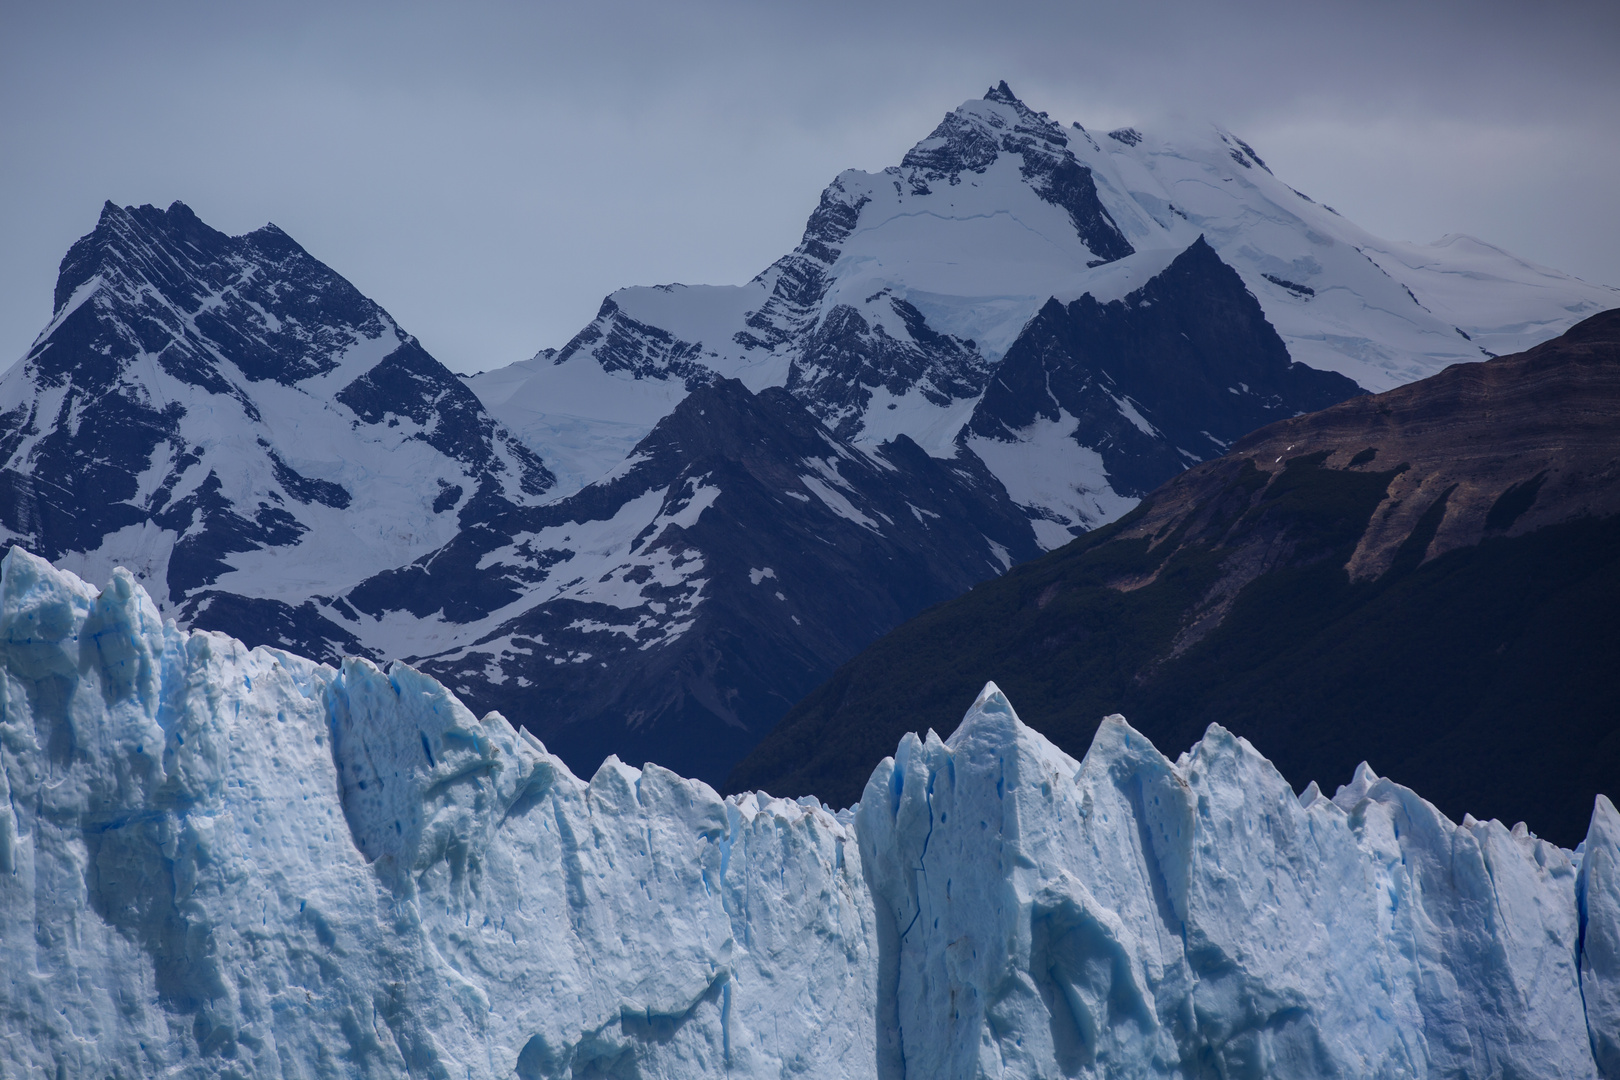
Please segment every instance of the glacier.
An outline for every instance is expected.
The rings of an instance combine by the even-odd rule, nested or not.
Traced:
[[[1025,726],[990,684],[949,739],[908,734],[849,810],[752,794],[728,798],[653,764],[636,770],[610,757],[587,783],[495,712],[478,719],[438,682],[405,666],[349,659],[336,668],[169,622],[124,569],[100,590],[16,547],[0,563],[0,955],[0,1076],[330,1077],[1021,1077],[1620,1077],[1620,812],[1600,796],[1587,840],[1573,853],[1495,821],[1450,821],[1415,793],[1363,767],[1330,799],[1313,782],[1300,796],[1252,745],[1217,726],[1173,762],[1117,716],[1106,719],[1080,762]]]

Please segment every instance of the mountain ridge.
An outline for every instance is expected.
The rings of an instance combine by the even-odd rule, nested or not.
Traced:
[[[334,567],[326,589],[417,551],[498,502],[533,502],[556,482],[537,456],[497,424],[471,392],[374,303],[272,225],[237,238],[212,230],[178,201],[168,209],[103,207],[97,227],[64,256],[53,318],[28,355],[0,377],[1,524],[13,539],[58,559],[71,553],[87,566],[122,562],[155,584],[165,610],[207,622],[208,590],[244,593],[290,617],[295,608],[318,622],[302,577],[265,564],[273,552],[292,546],[319,547]],[[457,498],[431,508],[406,491],[436,477]],[[240,575],[243,560],[259,560],[258,575]],[[354,640],[329,627],[347,647]]]
[[[1038,553],[1049,533],[1082,527],[1013,496],[989,465],[1040,453],[1003,422],[999,453],[935,456],[904,432],[858,444],[825,429],[842,377],[811,388],[799,358],[787,385],[754,389],[702,366],[675,380],[682,394],[605,476],[570,493],[482,409],[464,381],[453,379],[381,310],[277,230],[227,238],[177,206],[111,210],[65,260],[64,315],[42,339],[39,356],[7,374],[9,392],[34,406],[8,415],[10,522],[18,538],[84,567],[119,562],[165,578],[168,610],[184,622],[335,661],[340,655],[411,658],[450,682],[469,700],[534,728],[579,770],[609,753],[666,761],[715,782],[793,702],[869,641],[912,614]],[[1255,381],[1249,369],[1291,371],[1285,351],[1240,280],[1210,250],[1146,264],[1135,333],[1184,326],[1205,380]],[[818,330],[827,369],[867,370],[948,402],[972,401],[990,375],[973,343],[933,332],[910,302],[885,294],[863,309]],[[41,543],[36,485],[62,467],[36,449],[41,438],[105,460],[120,487],[97,506],[135,525],[59,551]],[[121,449],[98,425],[34,422],[54,377],[50,362],[81,382],[101,371],[100,401],[131,404],[153,444]],[[691,349],[648,324],[607,366],[637,384],[691,362]],[[1261,409],[1308,407],[1311,393],[1354,393],[1347,379],[1315,372]],[[1103,393],[1101,413],[1157,417],[1157,396],[1138,386],[1134,404]],[[351,541],[392,528],[410,539],[382,557]],[[74,329],[82,324],[126,345],[120,365]],[[602,347],[627,326],[609,299],[610,334],[582,337],[574,352]],[[1082,413],[1069,390],[1130,373],[1118,367],[1070,379],[1062,401]],[[1231,438],[1255,421],[1211,416],[1206,426]],[[1073,492],[1104,467],[1051,478]],[[1061,344],[1042,353],[1055,370],[1077,362]],[[1077,420],[1056,436],[1084,454]],[[1151,292],[1164,275],[1181,275],[1175,288]],[[175,364],[194,381],[169,386]]]
[[[1078,124],[1064,126],[1028,106],[1004,82],[953,110],[893,166],[877,172],[845,171],[825,188],[795,249],[743,285],[628,288],[608,296],[597,318],[560,350],[468,381],[488,407],[567,474],[566,488],[600,476],[683,395],[710,377],[737,377],[753,390],[784,385],[841,437],[864,446],[905,434],[935,456],[951,459],[994,370],[1029,321],[1054,297],[1066,305],[1089,292],[1103,306],[1143,286],[1196,241],[1207,243],[1239,276],[1295,362],[1378,391],[1432,373],[1450,362],[1521,350],[1620,300],[1620,292],[1586,284],[1482,246],[1396,244],[1374,237],[1276,179],[1249,144],[1219,126],[1095,138]],[[1031,512],[1045,547],[1067,540],[1041,521],[1093,527],[1129,509],[1131,495],[1094,469],[1079,492],[1044,492]],[[985,462],[1010,489],[1037,465],[1033,449]],[[1071,458],[1098,453],[1095,432],[1075,436]],[[1128,406],[1115,409],[1105,428],[1131,422]],[[1124,489],[1150,490],[1162,478],[1124,482]]]
[[[1031,322],[1007,352],[952,457],[935,457],[902,431],[884,443],[852,441],[828,413],[829,391],[808,405],[796,379],[757,390],[709,371],[605,477],[538,510],[515,512],[462,535],[415,565],[379,575],[346,595],[342,625],[378,654],[408,658],[443,679],[479,708],[499,708],[581,769],[611,751],[633,762],[656,760],[715,782],[792,704],[844,660],[899,621],[1104,520],[1117,505],[1088,502],[1087,489],[1157,482],[1272,416],[1304,410],[1360,392],[1350,379],[1295,364],[1242,281],[1205,243],[1195,242],[1122,298],[1100,306],[1090,294]],[[846,309],[871,335],[852,332],[836,347],[851,366],[870,367],[931,338],[926,327],[909,327],[911,346]],[[406,611],[439,639],[392,637],[391,622]],[[568,524],[602,530],[591,553],[581,552]],[[916,311],[893,297],[877,296],[875,308],[903,318]],[[934,361],[969,353],[935,337]],[[663,544],[673,561],[655,566],[646,559]],[[780,586],[762,593],[757,576],[769,570]],[[845,326],[836,306],[822,328]],[[692,423],[711,411],[726,423]],[[825,523],[804,530],[806,510]]]

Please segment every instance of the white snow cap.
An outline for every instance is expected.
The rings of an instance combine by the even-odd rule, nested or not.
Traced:
[[[1201,236],[1241,278],[1297,363],[1343,374],[1375,393],[1430,375],[1452,364],[1527,349],[1620,302],[1620,292],[1533,264],[1470,238],[1451,236],[1429,245],[1382,240],[1287,185],[1237,134],[1197,123],[1096,136],[1032,111],[1003,85],[960,106],[890,169],[844,171],[828,185],[799,246],[744,285],[622,288],[606,299],[597,317],[561,349],[467,380],[488,410],[528,443],[558,476],[558,498],[604,475],[707,374],[740,379],[752,390],[785,385],[824,422],[861,446],[907,436],[935,457],[952,458],[993,371],[1043,304],[1090,295],[1104,305],[1140,290]],[[1038,541],[1049,549],[1125,514],[1137,500],[1105,470],[1099,446],[1076,438],[1078,419],[1060,409],[1054,420],[1043,409],[1036,423],[1000,438],[966,437],[966,447],[1032,515]],[[1068,195],[1095,189],[1094,222],[1116,241],[1087,240],[1050,181],[1059,163]],[[1122,416],[1152,436],[1152,428],[1127,397],[1116,400]],[[816,344],[824,339],[844,342],[834,353],[858,352],[864,365],[850,366]]]

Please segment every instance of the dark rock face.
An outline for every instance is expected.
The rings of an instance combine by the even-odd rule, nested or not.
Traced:
[[[284,601],[249,597],[222,591],[204,589],[187,600],[186,617],[189,624],[236,635],[236,628],[250,631],[265,644],[295,643],[298,654],[337,666],[344,657],[371,655],[363,642],[321,609],[327,598],[316,597],[295,606]]]
[[[736,381],[722,380],[693,392],[637,446],[625,471],[555,504],[513,512],[464,531],[447,547],[367,582],[347,597],[365,619],[401,610],[484,627],[471,643],[417,662],[478,708],[495,708],[528,727],[576,769],[589,773],[610,752],[632,761],[654,760],[689,775],[718,780],[794,701],[865,644],[912,614],[1037,553],[1028,523],[984,471],[937,461],[903,438],[868,456],[832,436],[784,389],[752,394]]]
[[[1251,168],[1250,162],[1269,173],[1270,169],[1249,144],[1241,139],[1231,136],[1222,136],[1235,145],[1234,158],[1239,164],[1246,168]]]
[[[1149,496],[1133,514],[919,617],[878,642],[795,707],[727,781],[732,786],[848,802],[900,733],[960,709],[991,678],[1020,702],[1020,716],[1073,753],[1085,750],[1102,715],[1118,711],[1163,747],[1188,745],[1213,721],[1255,741],[1296,785],[1345,783],[1358,761],[1427,793],[1448,814],[1519,820],[1562,844],[1583,836],[1594,797],[1620,769],[1620,632],[1612,614],[1620,600],[1620,373],[1620,311],[1610,311],[1527,353],[1452,367],[1426,380],[1272,424],[1236,442],[1228,455],[1185,471]]]
[[[121,294],[118,326],[87,311],[80,338],[53,337],[55,358],[41,357],[40,374],[82,371],[85,345],[105,346],[108,362],[127,360],[139,348],[155,355],[168,372],[218,394],[231,391],[215,360],[225,359],[251,381],[273,380],[286,385],[335,369],[345,349],[384,332],[386,315],[348,282],[310,256],[274,224],[237,239],[210,228],[181,202],[163,211],[151,206],[120,208],[108,202],[95,231],[75,243],[62,262],[54,295],[58,314],[77,291],[98,277],[110,288],[148,283],[152,291]]]
[[[295,545],[306,530],[289,512],[264,500],[251,507],[240,507],[221,494],[222,485],[217,473],[211,470],[194,492],[168,505],[152,518],[156,523],[181,535],[171,554],[167,582],[171,597],[182,596],[215,580],[230,569],[226,559],[233,553],[252,551],[262,547],[287,547]]]
[[[1086,295],[1067,305],[1049,301],[1009,349],[964,432],[964,438],[1011,439],[1041,418],[1056,422],[1063,413],[1078,419],[1074,440],[1099,452],[1115,491],[1139,498],[1195,462],[1219,455],[1234,440],[1275,419],[1319,409],[1363,392],[1351,379],[1295,363],[1240,278],[1201,238],[1173,261],[1165,271],[1122,300],[1103,305]]]
[[[672,378],[681,380],[690,391],[712,381],[715,375],[701,360],[702,344],[682,341],[667,331],[627,317],[612,299],[604,300],[595,320],[551,357],[553,363],[563,364],[584,348],[594,346],[593,355],[605,371],[628,371],[636,378]]]
[[[285,492],[297,501],[305,504],[316,503],[340,510],[347,508],[351,501],[350,493],[339,484],[303,476],[286,464],[269,444],[263,444],[272,465],[275,478]],[[435,512],[439,512],[443,508],[436,507]]]
[[[959,183],[962,171],[982,173],[998,158],[1000,151],[999,139],[981,123],[957,110],[947,115],[924,142],[910,150],[902,160],[902,167],[917,170],[925,182]],[[917,180],[913,180],[913,190],[920,190]],[[997,100],[987,95],[987,100]]]
[[[335,400],[349,407],[364,423],[385,425],[407,418],[423,429],[418,437],[441,453],[478,471],[501,471],[496,452],[497,435],[493,421],[470,390],[412,339],[406,340],[379,362],[335,394]],[[518,482],[525,494],[540,495],[554,483],[540,459],[514,440],[502,440],[506,452],[518,455],[521,464]]]
[[[775,279],[771,294],[765,304],[746,318],[747,330],[739,331],[735,340],[746,347],[770,350],[796,339],[811,326],[829,283],[829,271],[841,253],[841,246],[858,222],[866,197],[851,195],[840,179],[825,188],[816,210],[811,214],[799,246],[765,271],[760,278]]]
[[[954,401],[980,395],[992,369],[978,352],[975,343],[932,331],[913,305],[889,295],[886,304],[904,328],[903,333],[890,334],[881,323],[872,324],[852,305],[838,305],[806,337],[801,352],[790,367],[786,388],[840,438],[851,439],[859,435],[875,389],[882,387],[898,398],[916,389],[929,403],[943,407]]]
[[[272,225],[238,238],[208,228],[186,206],[122,208],[107,204],[95,230],[75,244],[62,262],[53,320],[25,359],[0,379],[0,522],[11,540],[53,559],[95,552],[137,568],[143,558],[164,580],[145,580],[160,601],[198,626],[228,630],[250,643],[275,642],[325,656],[321,642],[354,642],[298,596],[295,603],[200,593],[233,569],[233,556],[263,551],[303,551],[334,530],[421,532],[434,514],[475,516],[536,498],[553,480],[537,456],[501,431],[466,386],[397,328],[385,312]],[[355,507],[357,487],[390,467],[369,428],[387,432],[392,444],[424,443],[432,452],[415,460],[477,492],[457,506],[371,508],[350,527],[320,515]],[[340,479],[313,475],[311,445]],[[305,627],[290,639],[272,626]],[[244,622],[226,613],[258,611]]]

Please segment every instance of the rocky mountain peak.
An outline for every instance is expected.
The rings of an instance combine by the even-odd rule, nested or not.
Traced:
[[[1093,266],[1115,261],[1135,252],[1099,199],[1091,169],[1076,158],[1061,125],[1023,104],[1003,81],[986,93],[982,101],[1001,108],[986,109],[980,102],[968,102],[947,115],[928,137],[914,146],[903,158],[901,169],[914,196],[927,195],[940,182],[952,187],[962,183],[965,172],[983,176],[1002,155],[1017,155],[1020,175],[1042,200],[1067,211],[1077,234],[1095,256]]]
[[[444,540],[458,524],[536,501],[553,481],[538,456],[501,430],[473,394],[374,303],[273,225],[234,238],[210,227],[182,202],[166,208],[105,206],[94,229],[71,247],[58,274],[55,315],[27,356],[0,379],[0,538],[99,574],[121,564],[149,583],[164,605],[196,625],[261,636],[267,625],[297,625],[310,652],[322,652],[319,642],[357,644],[290,612],[311,607],[309,595],[401,562]],[[274,557],[296,548],[296,561]],[[245,610],[243,591],[259,606]]]
[[[989,89],[984,95],[983,100],[1010,105],[1020,109],[1027,109],[1023,102],[1015,95],[1005,80],[1000,80],[997,85]]]
[[[1325,407],[1361,393],[1350,379],[1292,362],[1285,345],[1238,274],[1200,237],[1157,275],[1122,298],[1100,304],[1089,292],[1067,304],[1051,298],[1030,322],[996,370],[961,437],[962,445],[990,461],[1020,446],[1043,445],[1049,455],[1085,453],[1071,467],[1077,479],[1086,473],[1079,463],[1096,454],[1094,466],[1115,494],[1140,498],[1193,463],[1220,455],[1232,441],[1272,420]],[[1071,531],[1093,527],[1120,510],[1116,503],[1098,502],[1095,491],[1076,487],[1072,499],[1047,505],[1040,516]]]
[[[153,269],[172,258],[172,249],[180,244],[205,257],[223,250],[230,243],[230,238],[202,223],[185,203],[175,201],[165,210],[149,205],[137,207],[120,207],[109,200],[104,204],[95,229],[72,245],[60,264],[54,295],[53,311],[59,314],[78,289],[96,275],[122,268],[127,272],[132,261],[144,256],[153,261]]]
[[[72,318],[66,308],[76,295],[81,305],[91,297],[80,291],[96,282],[100,315],[84,317],[123,342],[108,355],[152,355],[167,372],[214,392],[239,375],[250,382],[272,379],[288,385],[334,370],[345,353],[363,341],[387,337],[398,342],[406,338],[380,308],[273,225],[233,238],[203,223],[188,206],[176,200],[165,211],[152,206],[104,207],[96,229],[74,244],[62,262],[55,293],[57,319]],[[75,330],[52,326],[54,336]]]

